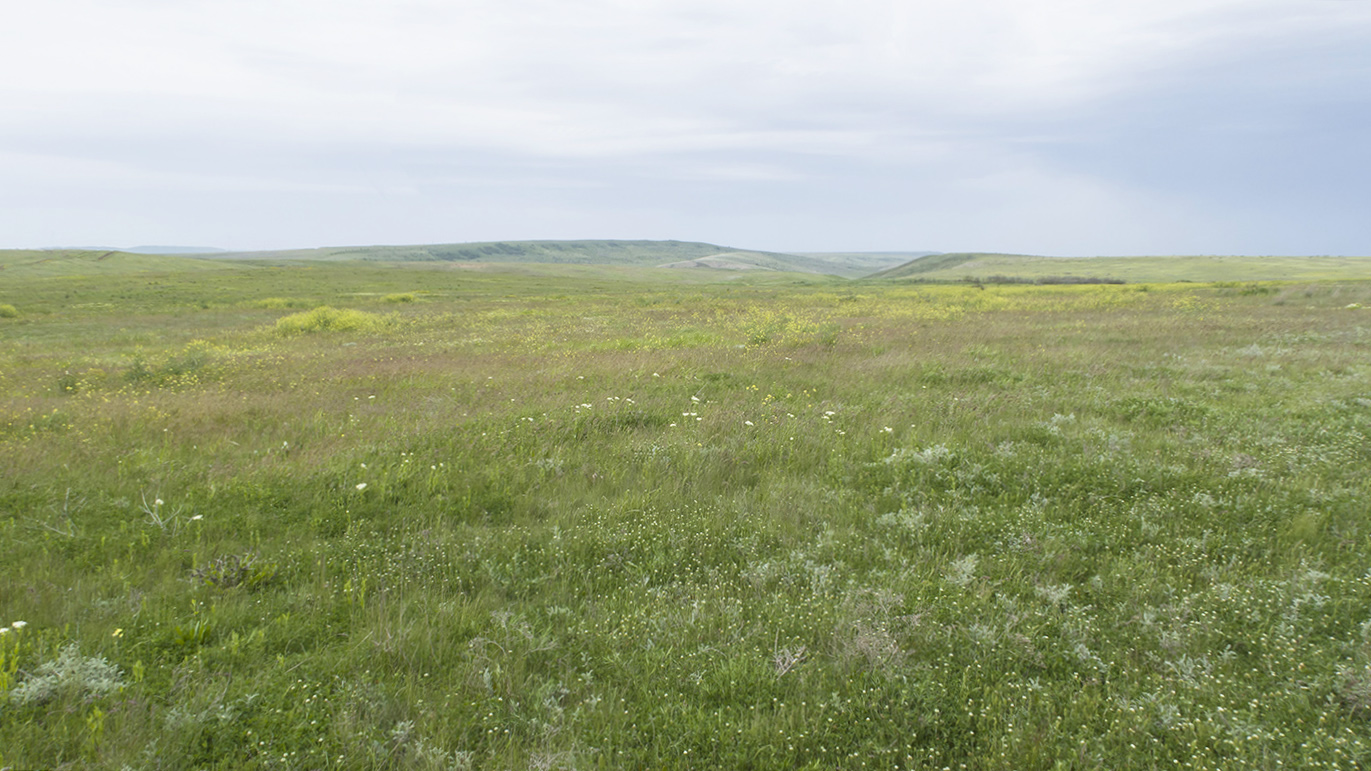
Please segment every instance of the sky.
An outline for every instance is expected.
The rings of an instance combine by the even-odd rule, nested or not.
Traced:
[[[0,30],[0,248],[169,244],[245,249],[573,238],[679,239],[779,251],[990,251],[1074,256],[1164,254],[1371,254],[1371,0],[233,0],[49,0],[7,6]]]

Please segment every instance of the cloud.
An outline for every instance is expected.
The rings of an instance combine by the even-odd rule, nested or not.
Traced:
[[[1063,207],[1090,201],[1120,201],[1103,220],[1139,239],[1166,227],[1177,234],[1196,232],[1159,201],[1270,206],[1246,199],[1260,159],[1271,159],[1267,181],[1289,177],[1305,188],[1343,177],[1350,165],[1296,148],[1321,137],[1327,144],[1329,120],[1342,127],[1363,125],[1371,92],[1371,3],[1332,0],[93,0],[30,3],[9,11],[0,39],[0,138],[15,180],[31,180],[54,192],[83,179],[116,185],[248,195],[255,191],[334,197],[403,190],[464,206],[463,188],[527,188],[551,221],[575,221],[550,211],[586,213],[584,201],[561,197],[586,189],[643,192],[682,205],[682,226],[730,220],[668,186],[738,185],[744,198],[772,184],[797,206],[832,204],[829,193],[865,200],[863,189],[884,189],[883,199],[934,207],[926,191],[940,187],[975,215],[966,224],[968,238],[988,226],[1057,244],[1018,215],[1057,195]],[[1332,144],[1359,171],[1368,170],[1355,127],[1332,131]],[[733,194],[719,187],[700,197],[715,202]],[[607,222],[622,200],[602,198]],[[919,233],[889,248],[920,248]],[[734,204],[763,211],[770,204],[758,199]],[[806,222],[822,218],[819,210],[797,211]]]

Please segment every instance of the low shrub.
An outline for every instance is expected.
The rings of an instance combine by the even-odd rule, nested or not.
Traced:
[[[82,697],[89,695],[100,695],[121,689],[125,685],[119,669],[101,657],[82,657],[76,645],[72,644],[62,649],[57,659],[42,665],[31,675],[11,691],[10,697],[17,706],[43,704],[63,696]]]
[[[376,331],[385,327],[389,320],[379,315],[352,309],[337,309],[330,306],[320,306],[312,310],[283,317],[276,321],[276,331],[287,335],[319,332],[358,331]]]

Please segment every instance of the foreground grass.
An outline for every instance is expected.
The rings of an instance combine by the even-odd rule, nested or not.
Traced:
[[[1371,749],[1371,593],[1365,504],[1371,400],[1366,282],[1243,286],[897,287],[755,277],[725,282],[610,271],[517,273],[337,267],[221,270],[212,283],[193,276],[35,280],[3,298],[22,312],[0,324],[0,529],[7,555],[0,587],[0,766],[371,768],[843,768],[1360,767]]]

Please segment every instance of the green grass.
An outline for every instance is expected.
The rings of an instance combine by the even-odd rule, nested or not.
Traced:
[[[976,287],[596,266],[243,265],[230,262],[212,276],[168,272],[27,278],[6,285],[23,315],[0,324],[0,531],[6,550],[0,608],[0,766],[146,768],[1361,768],[1371,761],[1371,594],[1366,468],[1371,460],[1371,283],[1357,280],[1270,284]],[[281,321],[298,314],[317,334],[281,334]],[[377,323],[333,325],[321,308]]]

